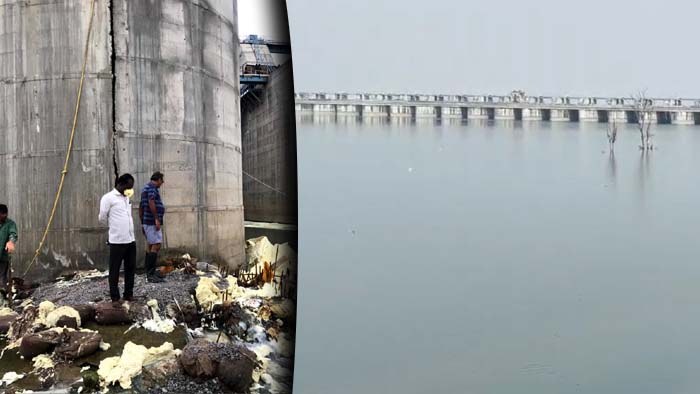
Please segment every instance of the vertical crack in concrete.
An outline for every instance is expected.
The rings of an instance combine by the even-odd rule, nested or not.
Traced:
[[[116,94],[117,96],[116,87],[116,61],[115,28],[114,17],[115,19],[114,4],[115,0],[109,1],[108,9],[110,24],[110,29],[109,34],[111,42],[110,55],[111,56],[110,63],[112,75],[112,92],[111,90],[112,98],[112,161],[115,177],[115,182],[119,175],[119,170],[117,156],[117,136],[116,121],[117,105]]]

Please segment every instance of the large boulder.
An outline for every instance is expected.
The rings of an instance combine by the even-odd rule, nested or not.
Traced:
[[[202,339],[195,339],[184,347],[180,356],[180,362],[183,368],[188,375],[195,378],[206,379],[210,379],[216,376],[217,369],[219,361],[218,355],[213,350],[212,343]]]
[[[36,333],[44,330],[46,327],[40,324],[34,324],[39,314],[38,308],[30,304],[29,306],[25,307],[20,316],[11,323],[11,340],[16,340],[22,338],[27,334]]]
[[[31,359],[38,355],[52,352],[56,346],[62,342],[62,332],[55,330],[47,330],[36,333],[30,333],[23,336],[19,348],[19,353],[26,359]]]
[[[62,339],[62,341],[55,349],[56,354],[61,357],[68,359],[76,359],[94,354],[99,349],[102,337],[98,332],[90,331],[71,331],[65,330]]]
[[[242,346],[237,346],[227,345],[220,350],[222,354],[220,362],[217,369],[217,378],[234,392],[247,392],[253,381],[253,372],[257,363],[257,357],[252,351]]]
[[[147,306],[143,304],[131,302],[118,303],[108,302],[103,302],[95,305],[95,320],[98,324],[105,325],[129,324],[135,321],[140,321],[148,319],[150,316],[149,310]]]
[[[84,325],[89,322],[95,321],[95,309],[94,305],[88,304],[83,304],[81,305],[77,305],[73,307],[79,314],[81,322]]]
[[[11,325],[19,318],[19,314],[15,312],[8,312],[0,315],[0,335],[6,335],[8,332]]]
[[[55,351],[56,355],[65,359],[74,359],[90,355],[96,352],[99,348],[102,338],[100,334],[96,332],[87,330],[81,331],[66,328],[62,329],[55,328],[35,333],[26,334],[22,339],[20,343],[19,350],[20,354],[26,359],[31,359],[38,355],[50,353]]]
[[[109,325],[128,324],[133,322],[127,310],[122,303],[102,302],[95,305],[95,319],[98,324],[105,325]]]
[[[257,359],[255,353],[240,345],[216,343],[209,342],[204,339],[196,339],[185,346],[180,357],[180,362],[188,375],[199,379],[210,379],[216,377],[223,383],[235,392],[246,392],[254,380],[252,376],[257,363]]]
[[[79,324],[77,319],[75,317],[65,316],[66,315],[59,317],[56,322],[56,327],[63,327],[68,328],[75,329],[79,328]]]
[[[177,357],[173,357],[154,361],[144,365],[142,369],[142,384],[147,388],[153,388],[167,383],[168,379],[180,373],[183,370]]]

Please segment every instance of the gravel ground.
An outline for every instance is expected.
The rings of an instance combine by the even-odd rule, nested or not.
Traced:
[[[184,374],[179,374],[169,379],[165,385],[160,387],[154,388],[148,390],[148,394],[159,394],[168,393],[172,394],[176,393],[181,394],[217,394],[221,393],[232,394],[233,392],[228,389],[216,379],[200,382]]]
[[[35,290],[31,297],[36,305],[47,299],[59,306],[66,305],[76,305],[109,300],[108,282],[106,273],[102,274],[96,273],[97,277],[85,278],[77,277],[66,281],[43,284]],[[191,304],[194,290],[201,276],[185,274],[181,269],[167,274],[164,283],[148,283],[143,273],[136,275],[134,290],[137,301],[145,302],[151,299],[157,299],[162,312],[167,304],[172,303],[174,298],[182,305]],[[171,393],[186,394],[202,393],[207,394],[223,393],[236,394],[216,379],[205,381],[198,381],[182,373],[168,379],[165,385],[147,390],[151,394]],[[281,392],[291,392],[293,360],[284,358],[272,353],[270,357],[271,364],[268,372],[276,381]],[[264,387],[258,386],[254,393],[259,394],[269,394],[271,388],[268,384]],[[228,287],[225,280],[219,283],[221,289]],[[120,278],[120,291],[123,291],[123,278]],[[289,326],[283,326],[285,332]],[[285,324],[289,323],[285,318]]]
[[[46,300],[53,301],[57,306],[68,305],[76,305],[110,300],[108,281],[106,276],[98,278],[86,279],[82,281],[73,280],[69,281],[45,284],[36,289],[31,298],[37,303]],[[168,304],[173,302],[173,297],[181,304],[193,303],[191,295],[199,280],[199,275],[188,275],[181,271],[175,271],[167,274],[164,283],[148,283],[144,274],[137,274],[135,278],[134,295],[137,301],[147,301],[151,299],[157,299],[161,310]],[[120,278],[120,292],[123,292],[123,278]]]

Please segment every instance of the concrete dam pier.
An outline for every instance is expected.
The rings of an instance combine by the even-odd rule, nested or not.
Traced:
[[[559,97],[527,96],[521,93],[508,95],[441,95],[365,93],[352,94],[346,93],[295,93],[295,109],[298,116],[327,116],[369,118],[384,118],[402,120],[417,120],[422,119],[466,121],[470,120],[539,121],[564,122],[637,123],[636,101],[632,98],[590,97]],[[656,123],[680,125],[700,125],[700,99],[670,99],[648,98],[651,103],[649,112],[651,122]]]
[[[142,261],[145,240],[139,228],[138,209],[139,191],[155,170],[166,174],[162,193],[167,209],[164,228],[164,248],[188,250],[198,257],[237,266],[244,262],[240,93],[236,4],[226,0],[97,0],[95,6],[84,87],[73,151],[60,204],[46,242],[29,275],[36,279],[49,278],[64,270],[108,267],[107,229],[97,221],[101,196],[114,186],[115,172],[134,174],[136,193],[132,201],[138,256]],[[50,213],[67,150],[90,16],[90,0],[14,1],[0,1],[0,202],[6,203],[19,228],[20,238],[13,264],[16,275],[22,275],[37,248]]]

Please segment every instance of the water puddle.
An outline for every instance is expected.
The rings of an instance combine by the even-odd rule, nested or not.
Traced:
[[[102,336],[104,342],[110,345],[109,349],[105,351],[99,351],[89,356],[73,360],[69,363],[56,363],[56,380],[55,389],[65,389],[80,381],[81,377],[81,367],[88,365],[97,367],[102,360],[109,357],[120,355],[125,344],[130,341],[136,344],[143,345],[148,348],[160,346],[165,342],[171,342],[176,349],[181,349],[187,344],[186,330],[181,326],[177,326],[174,332],[168,334],[151,332],[141,328],[134,328],[129,330],[130,325],[101,326],[91,322],[84,327],[99,332]],[[15,372],[26,376],[10,385],[9,388],[39,391],[41,387],[38,376],[32,374],[33,366],[31,361],[21,358],[16,348],[5,352],[0,360],[0,377],[8,372]],[[0,347],[4,348],[8,344],[6,340],[0,340]]]

